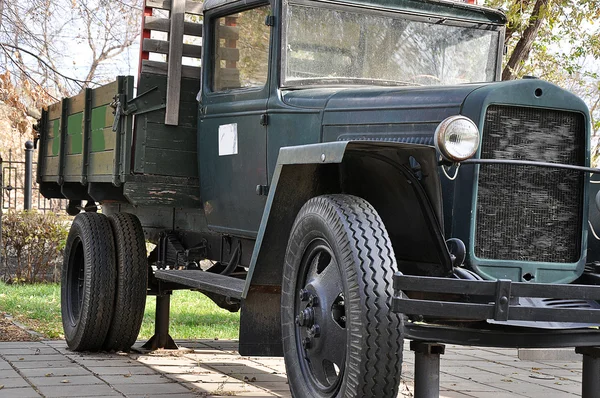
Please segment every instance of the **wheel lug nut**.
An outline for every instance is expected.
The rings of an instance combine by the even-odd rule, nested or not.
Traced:
[[[303,325],[301,326],[311,327],[314,323],[314,312],[312,308],[307,308],[300,314],[300,318],[302,319]]]
[[[320,336],[320,329],[319,325],[315,324],[309,329],[308,333],[311,337],[315,337],[316,338]]]
[[[309,292],[305,289],[301,289],[299,292],[299,297],[302,302],[307,301],[309,298]]]
[[[338,302],[338,306],[340,306],[340,307],[345,305],[345,302],[342,300]]]
[[[309,299],[308,297],[308,302],[309,306],[313,307],[314,306],[318,305],[319,303],[318,297],[313,295],[310,295]]]
[[[340,319],[340,321],[345,322],[346,322],[346,316],[341,316]]]
[[[301,324],[300,315],[297,315],[295,319],[295,323],[299,326],[304,326]]]
[[[307,337],[302,340],[302,345],[304,349],[308,349],[312,346],[310,337]]]

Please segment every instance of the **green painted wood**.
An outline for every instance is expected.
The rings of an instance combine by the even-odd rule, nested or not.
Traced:
[[[202,204],[199,195],[199,185],[197,180],[195,184],[176,184],[163,181],[151,182],[137,182],[127,182],[124,186],[124,194],[131,203],[137,206],[159,206],[183,208],[200,208]]]
[[[147,139],[146,140],[146,148],[167,149],[187,152],[196,147],[197,141],[197,134],[195,128],[185,128],[181,127],[173,128],[168,128],[163,124],[151,123],[147,123],[146,128]]]
[[[72,115],[78,113],[83,112],[85,107],[85,90],[84,90],[75,96],[70,98],[69,111],[69,115]]]
[[[56,156],[59,154],[60,146],[60,119],[57,119],[50,122],[51,124],[52,138],[51,145],[48,146],[51,147],[51,151],[52,156]]]
[[[45,160],[45,165],[46,165],[43,177],[43,181],[50,182],[55,182],[58,176],[59,159],[56,155],[56,157],[47,157]]]
[[[72,115],[68,117],[67,134],[67,154],[81,154],[83,149],[83,131],[84,127],[83,123],[84,119],[84,113],[80,112]]]
[[[101,87],[94,89],[92,95],[92,107],[95,108],[106,105],[108,105],[113,102],[114,97],[118,92],[118,82],[116,81]]]
[[[93,181],[92,176],[97,175],[106,175],[112,177],[113,173],[114,161],[114,151],[110,150],[111,151],[94,152],[90,153],[89,158],[89,181]]]
[[[198,104],[196,101],[192,102],[188,102],[180,101],[180,114],[179,127],[196,129],[198,116],[197,117],[198,108]],[[141,116],[138,120],[143,117],[147,123],[155,123],[159,124],[164,122],[165,113],[164,110],[159,111],[151,112]]]
[[[106,126],[106,114],[108,110],[108,106],[102,106],[97,108],[92,109],[91,126],[91,152],[95,152],[104,151],[106,147],[105,137],[104,130]]]
[[[65,182],[80,182],[81,178],[81,171],[83,163],[83,154],[67,154],[65,161],[64,172],[64,176]]]
[[[145,162],[144,169],[145,173],[169,176],[188,177],[198,177],[197,156],[196,151],[181,151],[157,148],[147,148],[145,152]]]
[[[48,107],[48,116],[49,120],[53,120],[61,118],[62,102],[58,102],[53,104]]]

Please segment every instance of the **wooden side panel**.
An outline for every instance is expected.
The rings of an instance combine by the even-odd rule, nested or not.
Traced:
[[[197,147],[197,113],[198,105],[195,98],[199,89],[199,80],[183,78],[181,88],[179,126],[169,126],[164,124],[165,113],[164,109],[146,113],[136,116],[136,128],[134,172],[147,175],[156,175],[198,178]],[[145,92],[154,88],[161,93],[160,98],[166,98],[166,76],[143,73],[138,85],[138,92]]]
[[[118,82],[114,82],[110,84],[94,90],[92,94],[91,107],[91,124],[90,129],[88,179],[91,182],[101,182],[108,181],[114,175],[115,155],[116,133],[112,131],[112,127],[114,120],[114,110],[110,105],[118,91]]]
[[[121,116],[117,132],[113,131],[115,112],[113,103],[117,97],[122,104],[133,95],[133,77],[119,77],[115,82],[93,90],[87,89],[78,95],[61,101],[50,106],[43,114],[41,122],[38,174],[38,182],[47,184],[43,187],[44,194],[62,196],[69,199],[88,200],[88,182],[99,182],[107,184],[96,185],[97,189],[110,191],[113,200],[120,200],[117,186],[124,181],[123,173],[130,172],[126,161],[130,156],[130,147],[126,144],[131,142],[131,116]]]
[[[69,99],[69,108],[67,114],[67,130],[65,148],[64,171],[63,173],[65,182],[80,182],[82,173],[83,163],[83,139],[85,127],[85,117],[84,113],[85,107],[85,90],[78,95]]]
[[[60,140],[62,102],[57,103],[49,106],[47,113],[47,123],[41,137],[42,141],[40,148],[41,152],[39,161],[41,165],[40,172],[41,181],[48,182],[58,182],[59,170],[59,155],[61,143]]]

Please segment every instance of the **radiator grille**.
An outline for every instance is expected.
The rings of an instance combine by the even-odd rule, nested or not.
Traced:
[[[579,261],[581,247],[581,229],[583,209],[583,173],[572,171],[543,168],[532,166],[492,165],[481,165],[478,184],[475,242],[475,253],[479,258],[493,259],[566,263]],[[485,119],[481,155],[481,159],[514,159],[580,165],[585,164],[585,122],[583,114],[544,109],[504,106],[489,106]]]

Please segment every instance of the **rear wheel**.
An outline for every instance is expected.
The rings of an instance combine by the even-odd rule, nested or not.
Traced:
[[[373,207],[363,199],[348,195],[329,195],[311,199],[301,208],[292,229],[287,249],[282,286],[282,328],[286,367],[292,396],[300,397],[397,397],[403,348],[401,316],[391,312],[392,276],[397,267],[390,241],[382,221]]]
[[[114,240],[110,224],[106,216],[94,213],[81,213],[74,220],[67,239],[61,277],[61,311],[65,338],[69,348],[75,351],[96,351],[100,350],[106,337],[113,313],[115,280],[116,273]]]
[[[127,213],[118,213],[108,216],[115,237],[116,257],[116,269],[117,273],[114,312],[108,333],[104,345],[105,350],[128,350],[134,344],[139,333],[144,313],[147,292],[148,264],[143,230],[139,219],[134,215]]]

